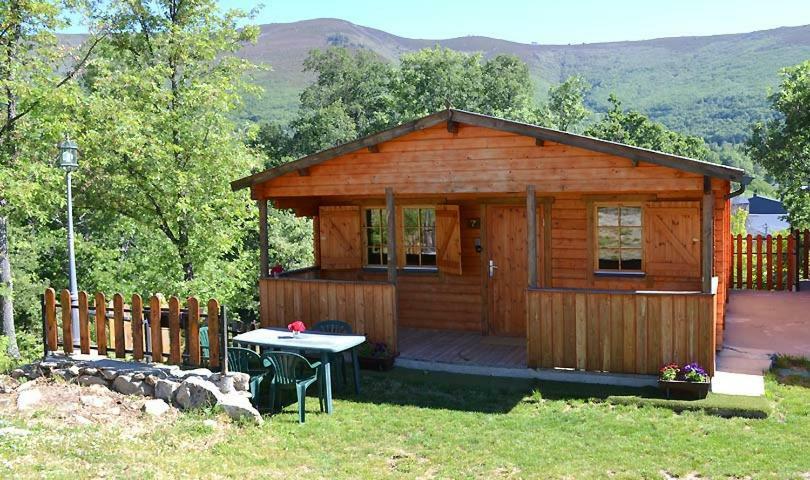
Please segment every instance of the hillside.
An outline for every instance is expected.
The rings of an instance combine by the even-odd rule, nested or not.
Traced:
[[[750,123],[768,114],[765,95],[778,81],[778,70],[810,58],[810,26],[788,27],[751,33],[713,36],[668,38],[640,41],[569,45],[533,45],[475,36],[441,40],[409,39],[337,19],[318,19],[292,23],[262,25],[258,44],[245,47],[242,54],[251,60],[270,65],[273,71],[261,73],[257,80],[267,88],[263,98],[250,103],[249,114],[254,118],[265,120],[285,120],[297,106],[297,95],[310,79],[300,68],[310,49],[339,45],[351,48],[367,48],[394,62],[404,53],[437,44],[465,52],[480,52],[488,56],[504,53],[517,55],[529,64],[541,99],[545,96],[549,85],[558,83],[573,74],[582,74],[594,87],[587,101],[594,111],[604,111],[609,93],[616,92],[627,107],[638,109],[673,129],[700,135],[712,142],[739,142],[745,137]]]
[[[504,53],[517,55],[529,65],[540,99],[544,98],[549,87],[574,74],[582,74],[593,87],[587,101],[592,110],[600,112],[606,109],[608,95],[615,92],[626,107],[637,109],[675,130],[702,136],[709,142],[740,142],[745,138],[751,123],[768,115],[766,95],[778,82],[780,69],[810,59],[810,26],[788,27],[749,33],[698,37],[681,37],[636,41],[571,45],[547,45],[525,44],[478,36],[472,36],[441,40],[409,39],[337,19],[315,19],[298,22],[261,25],[259,41],[242,49],[242,56],[271,68],[257,74],[256,81],[266,88],[263,97],[246,102],[246,117],[261,121],[285,121],[290,119],[297,106],[299,93],[312,79],[302,71],[302,64],[310,50],[334,45],[368,49],[395,63],[401,54],[437,44],[464,52],[480,52],[487,56]],[[79,43],[81,35],[64,35],[64,43]]]

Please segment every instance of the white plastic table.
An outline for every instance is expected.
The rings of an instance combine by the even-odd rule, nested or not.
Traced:
[[[356,348],[367,339],[362,335],[335,334],[319,332],[303,332],[295,336],[286,329],[278,328],[262,328],[240,334],[233,338],[234,343],[253,345],[265,348],[274,348],[292,350],[319,351],[320,355],[326,394],[326,413],[331,414],[333,410],[330,359],[330,354],[351,350],[354,374],[355,392],[360,394],[360,384],[359,365]]]

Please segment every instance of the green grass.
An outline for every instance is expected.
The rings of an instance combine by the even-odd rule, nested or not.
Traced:
[[[618,405],[635,405],[641,407],[653,407],[666,408],[676,412],[693,411],[701,411],[707,414],[722,417],[766,418],[771,413],[771,404],[767,399],[760,397],[747,397],[709,393],[705,399],[697,400],[668,399],[664,398],[632,396],[610,396],[606,401]]]
[[[605,401],[611,396],[652,395],[650,390],[471,377],[398,370],[388,373],[364,373],[362,396],[338,395],[333,416],[313,412],[318,400],[311,398],[307,424],[299,425],[292,406],[257,427],[221,422],[215,429],[203,425],[204,419],[217,413],[185,414],[171,424],[146,424],[140,429],[103,425],[83,427],[48,426],[6,414],[0,421],[31,429],[35,432],[25,437],[0,437],[0,478],[23,477],[71,478],[105,476],[128,478],[223,477],[320,478],[661,478],[661,470],[680,477],[693,472],[708,477],[799,478],[810,470],[810,389],[780,385],[768,377],[766,402],[771,413],[767,419],[721,418],[698,411],[675,412],[648,402],[642,407]],[[739,403],[739,399],[712,398],[713,402]]]

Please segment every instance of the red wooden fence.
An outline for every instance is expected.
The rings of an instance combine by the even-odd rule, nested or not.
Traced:
[[[771,290],[795,290],[797,280],[810,279],[810,230],[797,231],[785,236],[740,235],[732,236],[733,257],[730,284],[733,288],[740,289]]]
[[[83,354],[95,354],[106,356],[112,353],[117,358],[130,358],[137,361],[147,360],[192,365],[206,365],[211,368],[221,368],[225,362],[225,312],[217,300],[211,299],[203,307],[194,296],[187,299],[187,309],[180,309],[180,300],[176,297],[168,298],[168,308],[161,308],[161,298],[153,295],[145,308],[143,298],[139,294],[132,295],[130,305],[125,305],[123,296],[117,292],[112,299],[112,308],[108,305],[106,296],[102,293],[96,293],[91,308],[88,294],[83,291],[78,293],[78,306],[71,306],[70,292],[63,289],[58,298],[53,288],[47,288],[44,294],[42,305],[44,348],[46,354],[58,351],[60,347],[65,354],[74,354],[74,342],[71,329],[71,309],[78,309],[79,325],[79,336],[78,349]],[[200,330],[204,326],[208,328],[208,356],[201,355]],[[57,321],[61,318],[61,329]]]

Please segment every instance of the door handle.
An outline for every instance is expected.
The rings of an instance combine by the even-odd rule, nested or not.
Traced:
[[[488,268],[489,276],[490,278],[494,277],[495,270],[498,268],[495,264],[494,260],[489,260]]]

